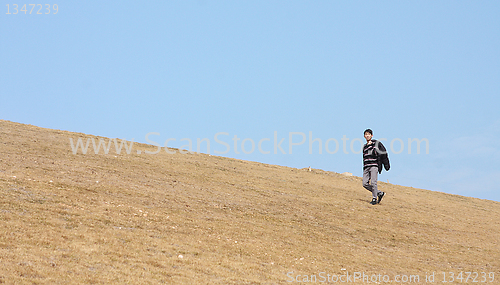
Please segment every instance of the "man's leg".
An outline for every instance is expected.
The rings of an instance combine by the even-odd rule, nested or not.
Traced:
[[[372,192],[373,198],[378,198],[378,195],[381,194],[381,191],[379,191],[377,186],[378,176],[378,167],[371,167],[370,170],[370,177],[372,189]]]
[[[372,189],[373,189],[371,184],[369,182],[371,174],[370,169],[371,168],[364,168],[363,173],[363,178],[362,183],[363,181],[363,187],[369,191],[373,193]],[[374,197],[376,197],[375,195]]]

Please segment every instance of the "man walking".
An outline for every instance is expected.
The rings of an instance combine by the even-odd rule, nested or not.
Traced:
[[[374,140],[372,139],[373,133],[371,129],[366,129],[364,132],[364,136],[367,142],[363,147],[363,187],[372,193],[372,199],[371,204],[374,205],[380,203],[385,194],[385,193],[377,189],[377,184],[378,176],[382,171],[382,165],[387,172],[390,168],[389,160],[386,149],[380,141]]]

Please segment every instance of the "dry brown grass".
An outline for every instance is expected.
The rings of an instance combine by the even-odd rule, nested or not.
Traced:
[[[393,277],[398,274],[420,274],[422,279],[426,273],[448,271],[496,272],[496,284],[500,284],[500,203],[383,183],[379,186],[389,194],[379,206],[369,205],[370,194],[362,188],[360,178],[319,170],[296,169],[201,154],[136,154],[137,149],[154,151],[157,147],[135,144],[133,153],[117,155],[113,150],[108,154],[73,154],[68,139],[92,136],[42,128],[0,120],[0,259],[0,283],[13,284],[126,284],[287,284],[287,273],[314,275],[323,272],[338,274],[356,271]]]

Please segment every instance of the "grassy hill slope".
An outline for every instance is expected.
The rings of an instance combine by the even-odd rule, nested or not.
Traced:
[[[320,272],[340,276],[357,272],[387,276],[392,281],[398,275],[419,275],[420,283],[425,283],[425,276],[435,272],[435,284],[443,282],[443,272],[478,272],[477,282],[483,280],[481,272],[485,272],[487,282],[492,281],[490,272],[496,275],[493,284],[500,284],[500,203],[425,190],[380,183],[380,188],[388,193],[381,205],[369,205],[370,194],[361,187],[361,179],[315,169],[310,171],[200,154],[168,154],[163,150],[157,154],[144,154],[146,150],[155,151],[157,147],[134,143],[132,152],[117,154],[113,147],[108,154],[92,152],[73,154],[69,138],[98,138],[90,135],[47,129],[0,120],[0,283],[11,284],[163,284],[290,284],[291,277],[311,281],[313,275],[320,281]]]

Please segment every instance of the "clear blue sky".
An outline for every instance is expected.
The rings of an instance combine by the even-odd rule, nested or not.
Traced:
[[[2,1],[0,17],[0,119],[51,128],[144,142],[148,133],[157,132],[148,139],[161,145],[170,137],[169,147],[184,147],[190,138],[195,151],[197,138],[210,140],[210,154],[300,168],[309,167],[362,176],[362,159],[359,151],[364,128],[373,128],[375,138],[386,138],[392,168],[380,176],[380,180],[407,186],[500,201],[500,134],[500,1],[194,1],[56,1],[50,11],[40,5],[15,14],[14,3]],[[416,154],[416,143],[408,154],[408,138],[428,139],[429,154],[423,142],[420,154]],[[289,133],[303,133],[307,140],[301,145],[293,145],[289,154]],[[314,138],[322,140],[322,154],[317,140],[309,154],[309,132]],[[329,151],[335,151],[335,140],[340,144],[336,153],[326,153],[325,144],[330,138]],[[275,153],[274,133],[283,148]],[[291,142],[301,143],[302,135],[294,134]],[[242,152],[241,145],[244,139],[247,153]],[[235,150],[233,136],[239,137]],[[208,153],[205,142],[201,150]]]

